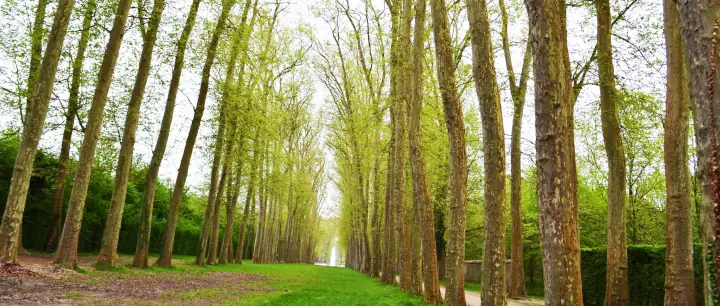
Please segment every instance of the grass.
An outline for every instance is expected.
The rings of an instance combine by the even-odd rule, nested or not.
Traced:
[[[213,266],[204,268],[213,271],[222,271],[253,274],[266,276],[267,280],[264,285],[270,292],[255,292],[241,295],[235,299],[231,299],[221,302],[225,304],[256,305],[423,305],[422,298],[398,291],[397,286],[390,286],[382,284],[376,279],[369,278],[361,273],[350,269],[302,264],[271,264],[259,265],[248,262],[241,265],[234,265]]]
[[[242,265],[232,264],[213,266],[194,266],[194,256],[174,256],[180,263],[168,268],[153,266],[144,269],[121,266],[114,267],[94,265],[82,270],[83,273],[93,277],[113,278],[117,277],[146,276],[161,278],[173,273],[230,272],[265,276],[265,280],[248,282],[243,285],[244,291],[229,291],[222,288],[208,288],[172,293],[170,298],[174,300],[212,301],[224,305],[424,305],[422,298],[398,290],[397,286],[389,286],[352,269],[302,264],[254,264],[250,261],[244,261]],[[83,297],[70,293],[70,297],[78,299]],[[81,256],[96,256],[93,254],[81,254]],[[121,258],[129,255],[120,255]]]

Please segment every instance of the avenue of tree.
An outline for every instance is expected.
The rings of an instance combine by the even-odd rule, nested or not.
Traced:
[[[509,298],[524,298],[539,273],[546,305],[583,305],[580,247],[606,247],[605,305],[630,305],[628,245],[653,244],[666,245],[664,305],[695,305],[693,244],[702,244],[703,304],[712,306],[720,292],[720,142],[720,96],[715,33],[720,23],[720,2],[701,0],[600,0],[572,2],[561,0],[472,0],[449,2],[442,0],[325,0],[305,5],[317,24],[297,19],[296,4],[270,0],[56,0],[7,0],[0,5],[4,27],[24,30],[24,37],[0,29],[0,97],[4,120],[2,136],[17,140],[10,181],[0,191],[6,197],[0,232],[0,264],[17,264],[23,252],[24,222],[47,219],[42,247],[61,268],[76,269],[88,211],[95,208],[97,176],[113,178],[103,188],[102,234],[97,242],[97,265],[116,266],[121,238],[131,216],[136,234],[132,267],[171,266],[178,235],[193,227],[195,265],[241,264],[245,257],[257,263],[314,263],[336,242],[348,267],[436,303],[465,306],[465,259],[482,259],[481,294],[483,305],[507,305]],[[40,177],[52,179],[45,215],[29,210]],[[57,165],[50,168],[38,163],[49,149],[57,151]],[[325,195],[328,183],[338,190],[332,198]],[[135,204],[136,182],[142,182],[140,199]],[[535,110],[530,121],[524,113],[527,104]],[[440,279],[445,279],[445,298],[440,293]],[[7,20],[13,13],[26,19]]]

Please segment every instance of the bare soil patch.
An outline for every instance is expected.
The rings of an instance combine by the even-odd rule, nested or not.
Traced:
[[[143,269],[130,269],[123,271],[104,271],[85,266],[87,274],[59,268],[49,263],[49,256],[37,255],[39,256],[24,256],[23,265],[0,265],[0,304],[5,305],[97,305],[138,304],[148,305],[159,304],[184,304],[188,305],[213,304],[229,297],[252,291],[265,291],[261,285],[265,278],[258,275],[224,272],[192,271],[194,272],[162,271]],[[78,258],[79,262],[94,262],[94,258]],[[203,291],[214,292],[214,294],[182,294]]]

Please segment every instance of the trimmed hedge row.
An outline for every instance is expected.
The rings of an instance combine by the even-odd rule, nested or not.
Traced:
[[[628,247],[628,273],[631,301],[632,305],[663,305],[664,291],[665,256],[666,250],[665,246],[636,245]],[[581,249],[581,265],[583,288],[584,305],[604,305],[606,278],[606,248],[601,248]],[[703,292],[702,257],[702,245],[695,245],[693,254],[695,277],[696,305],[705,305],[702,296]]]

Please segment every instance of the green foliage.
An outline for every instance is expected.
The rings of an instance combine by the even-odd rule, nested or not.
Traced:
[[[665,246],[637,245],[628,247],[628,273],[631,301],[633,305],[663,305],[665,273],[665,258],[666,250]],[[606,250],[603,248],[581,249],[581,265],[583,288],[584,305],[604,305],[606,278]],[[695,305],[703,305],[702,270],[702,245],[695,245],[693,254],[695,289]]]
[[[58,163],[57,156],[39,149],[36,159],[25,209],[23,223],[23,244],[25,248],[37,250],[43,249],[45,240],[49,232],[53,190]],[[78,247],[79,252],[94,252],[99,250],[113,188],[113,173],[109,170],[95,167],[91,177]],[[135,249],[137,232],[142,204],[147,167],[137,166],[131,173],[118,248],[119,253],[133,253]],[[205,202],[203,198],[186,190],[183,199],[181,213],[176,234],[176,240],[174,253],[191,255],[195,253],[203,216],[200,208]],[[168,181],[160,181],[157,185],[153,214],[153,223],[150,242],[150,251],[159,253],[172,193],[172,184]],[[19,139],[16,134],[0,134],[0,211],[4,210],[14,163],[17,153]],[[74,173],[70,172],[65,196],[66,201],[62,217],[64,221]],[[74,169],[75,161],[71,161],[70,168]]]

